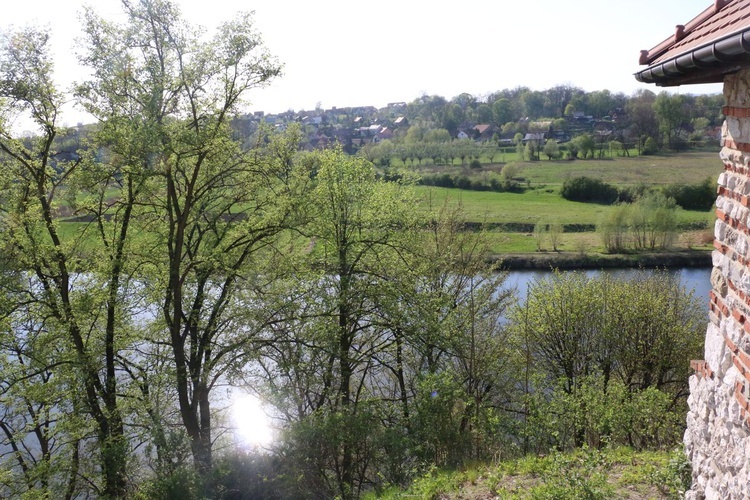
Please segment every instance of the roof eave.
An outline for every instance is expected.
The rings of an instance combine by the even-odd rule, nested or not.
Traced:
[[[644,83],[653,83],[659,86],[676,86],[686,84],[709,83],[715,83],[723,81],[724,76],[738,71],[743,68],[750,67],[750,27],[740,31],[653,65],[634,74],[637,80]]]

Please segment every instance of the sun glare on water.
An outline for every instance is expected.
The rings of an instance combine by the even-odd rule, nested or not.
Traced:
[[[261,447],[270,445],[274,439],[274,431],[272,423],[272,418],[267,414],[258,398],[252,395],[240,395],[234,401],[232,405],[232,418],[237,438],[244,444],[250,446]]]

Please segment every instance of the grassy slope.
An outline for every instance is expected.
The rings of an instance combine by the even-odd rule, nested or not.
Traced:
[[[680,498],[690,481],[689,467],[681,451],[665,452],[635,452],[627,448],[620,448],[613,450],[580,450],[565,454],[555,453],[542,457],[527,457],[490,466],[473,467],[462,471],[445,471],[431,470],[405,490],[395,488],[379,494],[371,493],[364,498],[404,499],[408,498],[429,499],[582,499],[611,499],[615,498],[636,499]]]

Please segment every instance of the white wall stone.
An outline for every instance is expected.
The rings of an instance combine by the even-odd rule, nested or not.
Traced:
[[[706,334],[705,359],[708,367],[690,378],[689,408],[684,444],[693,468],[693,484],[685,497],[692,500],[707,499],[750,498],[750,426],[747,421],[750,414],[742,408],[750,397],[750,376],[742,372],[750,372],[750,367],[743,363],[750,358],[732,352],[727,342],[736,346],[745,353],[750,353],[750,337],[733,313],[744,316],[750,322],[750,269],[744,264],[750,261],[750,238],[747,227],[750,220],[750,210],[741,202],[743,196],[750,196],[750,178],[745,174],[750,166],[750,154],[740,151],[750,146],[750,118],[735,118],[730,111],[722,129],[722,137],[725,142],[719,157],[728,169],[718,177],[717,184],[727,190],[717,198],[717,209],[728,215],[732,222],[717,220],[714,227],[715,240],[729,249],[726,255],[719,251],[712,252],[713,271],[711,279],[712,287],[719,301],[719,308],[725,305],[730,311],[712,313]],[[724,94],[729,108],[750,109],[750,69],[724,78]],[[742,393],[737,397],[734,389],[739,385]],[[735,363],[739,363],[744,369],[738,369]]]

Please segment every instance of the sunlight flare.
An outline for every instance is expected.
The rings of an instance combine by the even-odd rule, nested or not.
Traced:
[[[274,430],[271,417],[267,413],[259,399],[255,396],[247,394],[238,396],[233,403],[232,408],[232,418],[235,429],[235,433],[237,437],[243,444],[251,446],[262,447],[270,445],[274,439]]]

